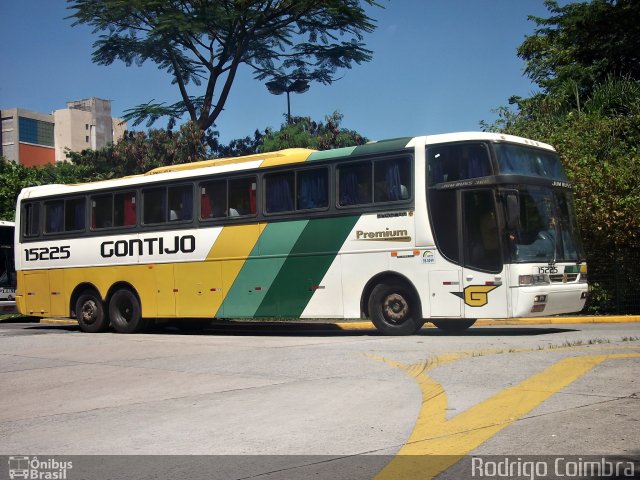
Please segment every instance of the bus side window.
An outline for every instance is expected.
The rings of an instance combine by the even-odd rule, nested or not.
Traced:
[[[136,226],[136,192],[125,192],[127,193],[117,194],[114,195],[114,226]]]
[[[405,158],[400,158],[380,161],[374,163],[374,196],[375,202],[386,202],[404,200],[410,199],[411,194],[410,189],[411,185],[410,166],[409,159]]]
[[[338,168],[339,194],[339,206],[348,206],[366,204],[372,203],[372,170],[370,161],[359,163],[346,165]]]
[[[168,190],[169,212],[169,221],[190,221],[193,217],[193,193],[191,185],[180,185],[182,186],[169,187]]]
[[[85,198],[81,198],[79,199],[65,200],[65,231],[69,232],[72,231],[80,231],[85,229]]]
[[[271,213],[288,212],[294,210],[294,172],[271,174],[265,176],[265,196],[266,202],[265,209],[266,213]]]
[[[256,190],[257,180],[255,176],[242,178],[229,180],[228,189],[228,207],[229,209],[228,216],[233,217],[249,215],[256,215]]]
[[[429,186],[434,186],[440,183],[462,180],[487,176],[491,175],[492,171],[488,147],[485,143],[461,143],[463,144],[443,145],[432,146],[428,147],[428,182]]]
[[[104,195],[93,197],[91,199],[91,229],[97,229],[108,228],[113,226],[113,197],[110,195]]]
[[[136,192],[126,192],[124,193],[110,194],[91,197],[91,229],[99,229],[117,227],[136,226]]]
[[[39,235],[39,221],[40,204],[36,203],[29,203],[24,205],[23,216],[24,214],[23,227],[23,235],[26,237],[31,237]]]
[[[226,216],[227,206],[227,184],[226,180],[220,180],[203,183],[200,186],[200,219],[207,220],[205,219],[221,218]]]
[[[328,207],[328,170],[325,168],[318,168],[320,169],[304,170],[297,173],[297,210],[324,208]]]
[[[166,222],[166,189],[163,187],[159,188],[143,190],[143,224],[154,224]]]
[[[56,233],[63,232],[64,228],[64,201],[53,201],[44,203],[45,209],[45,226],[44,233]]]

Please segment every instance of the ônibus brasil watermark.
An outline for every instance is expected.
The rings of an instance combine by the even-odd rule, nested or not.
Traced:
[[[471,473],[474,478],[492,478],[527,479],[532,480],[548,478],[609,478],[613,479],[628,478],[635,478],[635,463],[627,461],[610,460],[604,457],[599,458],[595,457],[586,458],[580,457],[558,457],[541,460],[539,459],[533,460],[520,457],[514,458],[508,457],[498,460],[489,460],[474,456],[471,461]]]
[[[66,480],[68,471],[73,468],[73,461],[60,461],[53,458],[40,459],[36,456],[31,457],[27,456],[10,456],[8,460],[9,476],[11,480],[17,479],[34,480]]]

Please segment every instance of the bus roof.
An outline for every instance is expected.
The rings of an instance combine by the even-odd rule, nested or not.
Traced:
[[[486,132],[460,132],[416,137],[404,137],[372,142],[362,145],[322,151],[302,148],[294,148],[273,152],[262,153],[239,157],[213,159],[196,162],[159,167],[142,174],[88,183],[68,185],[54,184],[24,188],[20,195],[20,199],[62,194],[71,194],[113,188],[116,181],[118,187],[134,186],[168,180],[188,179],[196,176],[225,173],[290,164],[394,152],[413,147],[417,144],[430,144],[467,141],[503,141],[522,144],[544,149],[553,150],[550,145],[516,136]]]

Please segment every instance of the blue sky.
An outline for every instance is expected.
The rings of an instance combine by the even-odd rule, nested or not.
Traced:
[[[370,139],[377,139],[480,129],[479,120],[494,120],[492,110],[506,103],[511,95],[529,96],[536,88],[523,74],[524,63],[516,56],[516,49],[534,28],[534,23],[527,20],[527,15],[548,16],[542,0],[379,0],[385,9],[374,8],[369,12],[379,25],[375,32],[366,36],[365,42],[374,53],[373,61],[341,72],[342,79],[330,86],[313,84],[306,94],[292,96],[292,114],[310,116],[317,121],[336,110],[344,114],[343,127],[356,130]],[[113,116],[119,116],[128,108],[153,99],[172,103],[180,98],[176,87],[170,84],[169,77],[152,65],[126,67],[121,62],[105,67],[91,63],[91,46],[97,37],[86,26],[72,27],[64,0],[0,0],[0,24],[3,30],[3,46],[0,60],[3,67],[0,84],[0,108],[22,108],[45,113],[65,107],[67,101],[94,96],[112,100]],[[279,127],[286,111],[286,97],[270,95],[263,83],[253,80],[251,72],[245,69],[240,72],[226,106],[216,125],[223,141],[251,134],[256,128]]]

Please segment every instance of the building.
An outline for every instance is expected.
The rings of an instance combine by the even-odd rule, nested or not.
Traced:
[[[26,166],[34,166],[66,160],[66,149],[77,152],[87,149],[99,149],[118,142],[123,136],[128,125],[121,119],[111,117],[111,101],[93,97],[88,99],[68,102],[67,108],[58,110],[49,115],[17,108],[0,111],[2,126],[0,141],[1,149],[0,154],[8,159]]]
[[[1,155],[8,159],[26,166],[36,166],[55,162],[54,121],[53,115],[43,114],[17,108],[0,111],[2,129],[0,135]]]

